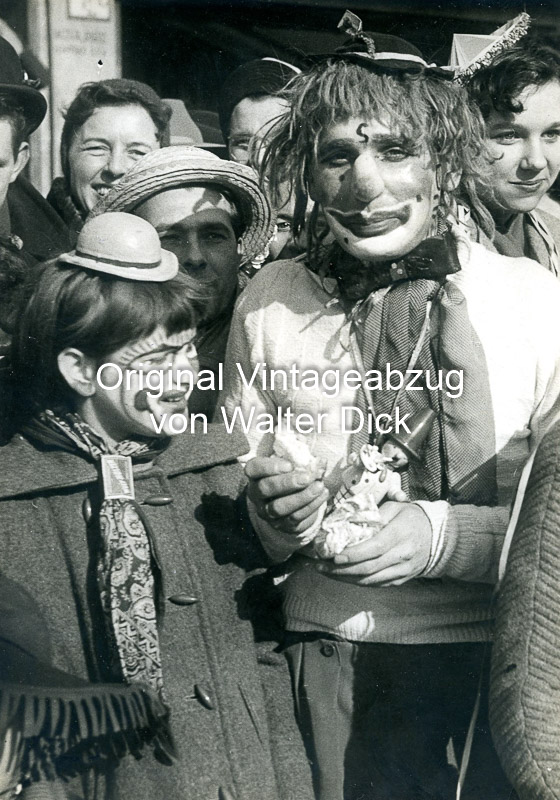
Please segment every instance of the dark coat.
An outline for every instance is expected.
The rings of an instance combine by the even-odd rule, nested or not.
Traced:
[[[136,499],[142,503],[161,574],[162,609],[158,618],[165,690],[180,760],[172,768],[158,764],[150,752],[138,762],[128,757],[95,786],[91,772],[84,780],[86,799],[109,797],[125,800],[229,800],[288,800],[312,797],[308,785],[280,791],[271,754],[267,714],[253,640],[247,587],[255,587],[255,580],[247,581],[246,571],[262,563],[264,554],[244,518],[243,504],[237,499],[243,474],[234,459],[247,448],[241,437],[226,434],[221,426],[209,425],[207,434],[180,436],[153,464],[135,470]],[[0,450],[0,568],[11,578],[22,583],[39,604],[47,618],[55,666],[92,681],[114,679],[115,653],[110,650],[100,609],[95,574],[98,533],[95,510],[99,503],[96,468],[78,455],[57,451],[40,452],[20,435]],[[272,718],[284,718],[287,726],[281,749],[284,758],[293,759],[294,774],[309,775],[293,719],[287,675],[278,673],[279,662],[275,663],[273,684],[283,695],[274,697]],[[165,505],[153,504],[152,497],[172,497],[174,501]],[[87,525],[86,497],[90,500],[94,513]]]
[[[51,206],[26,178],[19,176],[17,180],[9,186],[7,198],[10,220],[11,233],[18,235],[23,242],[23,252],[30,261],[38,262],[53,258],[61,253],[72,249],[74,239],[67,227]]]

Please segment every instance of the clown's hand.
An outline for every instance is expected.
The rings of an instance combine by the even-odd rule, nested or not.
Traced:
[[[248,496],[254,505],[257,515],[275,529],[289,534],[302,535],[314,526],[329,496],[322,479],[326,465],[319,463],[316,469],[308,471],[295,470],[290,462],[277,456],[252,458],[245,466],[245,471],[249,480]]]
[[[432,538],[432,529],[429,519],[421,508],[413,503],[393,502],[389,501],[383,504],[379,509],[383,527],[370,538],[354,546],[347,547],[331,561],[322,562],[316,567],[324,574],[336,579],[361,585],[398,585],[421,575],[429,560]]]

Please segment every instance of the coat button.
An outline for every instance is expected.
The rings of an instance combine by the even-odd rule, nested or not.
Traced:
[[[198,598],[190,595],[185,592],[184,592],[168,597],[169,602],[179,606],[185,606],[192,605],[198,602]]]
[[[235,800],[235,796],[227,789],[223,787],[219,787],[218,796],[218,800]]]
[[[332,644],[328,643],[323,643],[320,648],[320,651],[323,656],[327,657],[331,657],[333,656],[335,652],[335,648]]]
[[[214,710],[214,704],[212,699],[210,695],[207,690],[202,686],[197,683],[194,687],[194,692],[196,697],[203,706],[210,710]]]
[[[90,522],[92,518],[92,507],[90,499],[86,497],[82,504],[82,511],[83,517],[86,523]]]
[[[167,505],[173,503],[173,499],[171,496],[163,495],[150,495],[143,500],[141,504],[147,505],[158,506],[162,506]]]

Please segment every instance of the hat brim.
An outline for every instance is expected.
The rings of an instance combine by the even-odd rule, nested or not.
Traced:
[[[57,258],[59,262],[128,280],[148,282],[164,282],[173,278],[178,274],[179,268],[177,257],[169,251],[163,249],[160,263],[154,267],[120,266],[103,260],[81,255],[76,250],[63,254]]]
[[[242,265],[251,261],[265,250],[274,232],[275,221],[268,199],[259,187],[255,179],[244,174],[234,162],[222,160],[212,156],[205,165],[202,158],[195,160],[193,167],[182,165],[178,159],[176,165],[163,166],[159,165],[141,172],[142,159],[137,164],[138,173],[132,175],[129,181],[126,177],[97,204],[90,214],[90,218],[106,212],[120,211],[132,213],[139,205],[160,192],[170,189],[191,185],[210,185],[232,197],[246,226],[241,238],[243,248]]]
[[[447,68],[436,66],[426,65],[420,62],[410,60],[403,56],[403,58],[377,58],[373,57],[367,53],[353,52],[333,52],[331,53],[318,55],[309,57],[309,64],[318,64],[328,59],[348,61],[369,67],[371,69],[378,69],[396,72],[424,73],[448,80],[454,80],[455,71],[451,68]]]
[[[47,110],[47,102],[45,98],[38,90],[31,87],[23,86],[15,86],[12,84],[0,84],[0,94],[11,98],[23,108],[24,113],[27,123],[27,133],[31,133],[38,128],[45,117]]]

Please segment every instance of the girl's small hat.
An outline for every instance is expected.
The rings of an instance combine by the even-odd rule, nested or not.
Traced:
[[[88,220],[79,234],[76,249],[57,258],[60,263],[69,264],[90,270],[115,276],[129,280],[153,282],[163,282],[175,277],[179,268],[176,255],[162,248],[156,231],[151,224],[141,218],[123,212],[111,212]]]
[[[474,74],[480,69],[491,65],[496,56],[512,47],[528,33],[532,18],[527,13],[523,12],[488,35],[454,34],[450,62],[455,71],[455,79],[461,83],[467,83]]]
[[[275,222],[269,201],[259,185],[258,177],[253,169],[241,164],[221,159],[214,154],[200,148],[188,146],[169,146],[150,152],[136,162],[123,178],[92,210],[89,218],[103,216],[108,212],[120,211],[131,212],[142,203],[157,194],[166,190],[194,185],[210,186],[230,197],[237,207],[244,230],[240,237],[243,250],[242,264],[249,262],[265,249],[273,235]]]

